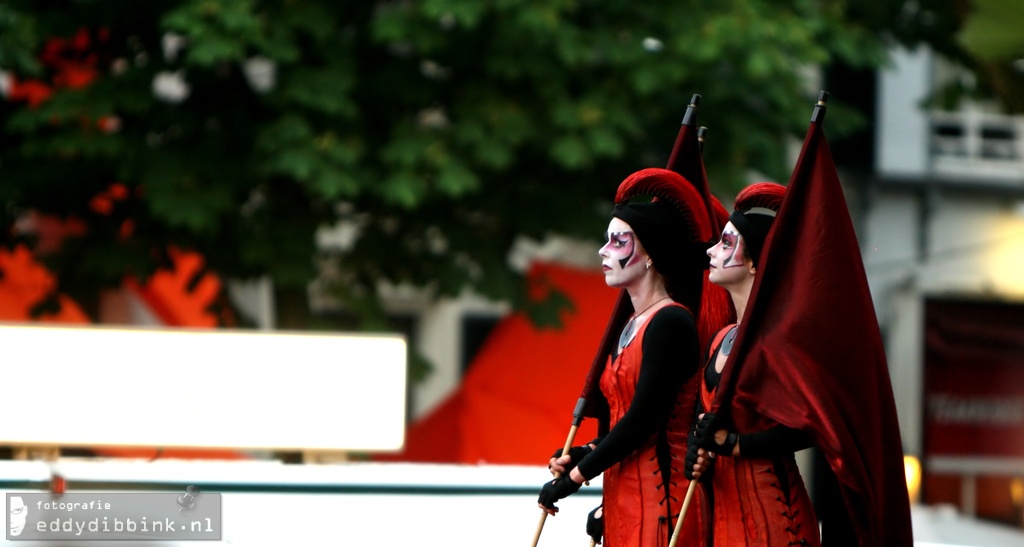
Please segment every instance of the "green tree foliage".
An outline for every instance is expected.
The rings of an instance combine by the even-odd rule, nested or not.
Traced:
[[[1020,5],[1012,0],[976,0],[971,14],[960,35],[960,41],[980,57],[990,59],[1004,59],[1015,60],[1024,57],[1024,39],[1018,30],[1024,26],[1024,11],[1020,10]]]
[[[981,75],[986,90],[999,99],[1008,112],[1024,114],[1024,38],[1020,31],[1024,22],[1024,12],[1019,3],[1012,0],[975,0],[957,40],[975,59],[974,72]]]
[[[448,296],[468,287],[488,296],[526,303],[519,275],[508,265],[508,252],[517,237],[542,238],[551,233],[595,237],[603,230],[616,184],[636,168],[664,166],[691,93],[703,94],[699,122],[710,129],[704,155],[714,191],[727,200],[752,171],[783,182],[789,175],[785,139],[803,134],[818,87],[805,79],[810,68],[838,63],[872,68],[886,59],[875,14],[840,0],[649,1],[599,0],[7,0],[0,8],[0,62],[20,85],[35,80],[55,89],[39,104],[9,98],[1,104],[0,196],[6,226],[29,209],[84,223],[87,229],[47,256],[63,291],[85,300],[100,287],[117,284],[127,272],[143,278],[164,262],[167,245],[200,251],[213,270],[233,279],[269,274],[277,287],[301,292],[320,268],[328,270],[340,297],[362,318],[380,317],[374,295],[377,282],[409,283]],[[353,228],[350,246],[318,252],[315,230],[340,223]],[[834,89],[830,129],[838,131],[859,123],[855,114],[843,111],[843,89]],[[273,66],[275,84],[267,89],[251,83],[245,69]],[[95,196],[109,194],[112,182],[126,191],[108,207],[97,207]],[[160,83],[187,86],[187,93],[153,92]]]
[[[930,107],[950,110],[959,108],[963,99],[995,100],[1009,113],[1024,113],[1024,47],[1024,40],[1019,30],[1024,22],[1024,14],[1018,0],[921,0],[910,2],[863,2],[856,9],[859,17],[884,30],[884,35],[908,47],[925,44],[948,61],[959,67],[963,76],[935,89],[929,103]]]

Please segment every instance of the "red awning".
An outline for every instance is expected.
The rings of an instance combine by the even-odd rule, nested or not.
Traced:
[[[442,463],[474,463],[536,465],[546,462],[553,451],[564,444],[572,422],[572,412],[580,395],[585,378],[619,292],[606,286],[601,271],[583,271],[553,264],[536,264],[529,274],[530,287],[554,286],[571,301],[574,309],[562,314],[562,328],[539,329],[522,313],[512,314],[498,323],[473,361],[460,387],[431,413],[409,427],[404,452],[377,456],[376,460]],[[587,419],[580,427],[574,444],[590,441],[596,434],[596,421]]]

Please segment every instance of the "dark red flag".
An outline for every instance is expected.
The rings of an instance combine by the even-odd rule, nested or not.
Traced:
[[[894,397],[882,341],[856,237],[836,169],[822,128],[825,93],[817,105],[784,199],[763,251],[747,308],[712,407],[729,414],[740,431],[757,431],[769,425],[765,418],[810,434],[834,471],[860,545],[873,547],[912,546],[910,511]]]

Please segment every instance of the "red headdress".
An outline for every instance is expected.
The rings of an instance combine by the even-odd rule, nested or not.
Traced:
[[[785,186],[772,182],[759,182],[750,185],[741,190],[737,195],[734,205],[734,210],[738,211],[745,212],[757,207],[768,209],[774,211],[778,211],[785,195]]]
[[[709,242],[713,233],[703,198],[695,187],[683,175],[671,170],[659,168],[646,168],[629,175],[618,187],[614,201],[616,205],[625,205],[640,196],[650,196],[652,202],[662,200],[668,202],[675,208],[680,220],[687,225],[688,232],[670,235],[684,241]]]

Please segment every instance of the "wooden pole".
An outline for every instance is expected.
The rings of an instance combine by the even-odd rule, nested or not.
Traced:
[[[695,479],[690,481],[680,512],[669,543],[669,547],[675,547],[677,543],[687,511],[697,486],[698,481]]]
[[[572,447],[576,433],[578,429],[578,423],[574,423],[571,427],[561,454],[563,456],[569,453]],[[545,510],[542,509],[541,517],[537,527],[532,544],[532,547],[537,547],[542,530],[548,514]],[[554,475],[556,479],[561,476],[557,471]]]
[[[561,453],[561,457],[569,454],[578,429],[584,417],[584,413],[587,405],[587,401],[586,397],[580,397],[577,402],[572,414],[573,418],[571,426]],[[537,547],[542,530],[548,513],[542,509],[541,518],[534,536],[532,547]],[[556,479],[562,475],[557,472],[553,474]]]

